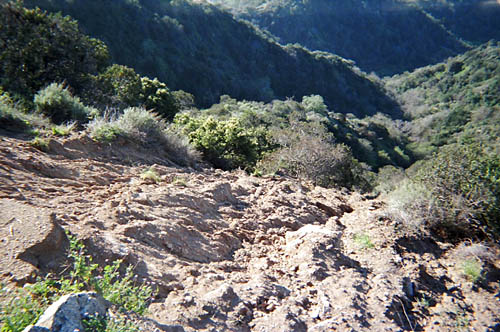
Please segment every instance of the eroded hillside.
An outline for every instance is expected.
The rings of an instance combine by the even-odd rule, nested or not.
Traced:
[[[152,283],[158,289],[147,315],[154,320],[146,329],[172,331],[399,331],[403,330],[450,331],[462,330],[495,331],[500,327],[499,278],[500,263],[498,248],[481,244],[446,244],[420,234],[411,235],[401,223],[393,220],[383,200],[366,198],[356,193],[321,188],[284,177],[253,177],[241,172],[232,173],[209,169],[180,168],[150,151],[127,144],[97,144],[82,133],[64,139],[51,139],[43,153],[25,141],[4,136],[0,137],[0,219],[1,227],[0,268],[3,281],[18,286],[33,281],[34,276],[64,269],[67,240],[62,229],[70,232],[85,243],[91,255],[100,263],[121,259],[134,266],[139,278]],[[483,271],[481,281],[474,283],[467,279],[462,266],[468,259],[479,259]],[[156,180],[144,175],[151,167],[160,176]]]

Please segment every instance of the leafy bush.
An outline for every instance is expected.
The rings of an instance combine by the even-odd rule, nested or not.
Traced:
[[[87,122],[93,115],[97,114],[97,110],[86,106],[82,103],[78,97],[74,97],[67,88],[58,83],[52,83],[37,93],[34,98],[34,103],[38,112],[47,116],[52,119],[53,122],[59,124],[66,121],[75,120],[81,122]]]
[[[122,109],[133,106],[139,106],[139,102],[141,91],[141,77],[131,68],[121,65],[114,64],[109,67],[102,73],[94,77],[94,88],[88,91],[87,91],[85,99],[89,101],[93,101],[95,105],[100,108],[104,108],[108,107],[113,108]]]
[[[141,77],[141,92],[140,97],[143,107],[154,111],[166,119],[172,120],[174,116],[180,109],[180,103],[177,101],[176,96],[183,99],[186,105],[190,103],[187,99],[189,94],[180,92],[175,95],[171,93],[166,84],[161,82],[156,78],[152,80],[146,77]]]
[[[188,137],[193,146],[203,154],[204,158],[210,162],[216,167],[224,169],[233,169],[240,168],[252,170],[262,154],[268,147],[268,143],[265,130],[262,128],[245,128],[239,119],[235,118],[231,118],[227,120],[218,120],[213,117],[193,117],[185,113],[176,116],[174,120],[175,125]]]
[[[156,79],[152,79],[138,75],[135,70],[126,66],[114,64],[106,69],[106,71],[94,77],[95,88],[91,90],[87,91],[85,99],[93,103],[101,108],[113,108],[121,110],[130,107],[142,107],[155,112],[166,119],[171,120],[175,114],[179,111],[181,101],[186,104],[189,104],[189,94],[180,92],[174,95],[168,88],[166,84]]]
[[[91,74],[95,74],[104,68],[108,61],[108,54],[106,46],[100,41],[89,37],[81,33],[75,20],[56,14],[48,14],[39,9],[23,9],[21,1],[4,1],[0,6],[0,65],[0,83],[6,90],[23,96],[31,101],[35,92],[54,81],[67,81],[70,86],[79,91],[86,85]]]
[[[123,112],[116,121],[116,124],[120,130],[126,134],[129,138],[146,143],[155,143],[161,138],[164,131],[167,127],[165,121],[156,114],[143,108],[132,107],[124,110]]]

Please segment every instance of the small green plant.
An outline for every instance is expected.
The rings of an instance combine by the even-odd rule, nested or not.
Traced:
[[[366,249],[373,248],[375,247],[370,238],[367,234],[361,233],[356,233],[358,234],[354,234],[353,239],[356,244],[362,249]]]
[[[96,291],[109,301],[117,305],[121,310],[134,311],[139,314],[145,313],[153,292],[151,287],[143,284],[136,285],[133,267],[128,267],[123,277],[119,271],[123,262],[119,260],[110,265],[105,266],[99,275],[99,265],[92,263],[92,257],[86,254],[84,245],[73,237],[68,235],[70,242],[70,249],[68,255],[72,262],[69,278],[65,276],[57,279],[50,275],[44,279],[38,278],[34,284],[18,289],[8,289],[4,286],[0,291],[0,331],[5,332],[20,332],[27,326],[36,322],[45,309],[63,295],[88,290]],[[86,331],[99,332],[131,332],[137,330],[132,324],[111,320],[107,317],[103,318],[90,317],[85,323]]]
[[[417,306],[423,309],[428,309],[430,306],[430,301],[428,297],[424,295],[422,295],[419,299],[418,297],[416,302]]]
[[[59,125],[53,126],[51,129],[53,135],[58,136],[68,136],[76,127],[76,122],[70,122],[70,123]]]
[[[161,182],[161,179],[159,175],[154,169],[154,168],[151,167],[143,171],[140,177],[143,180],[149,180],[155,183]]]
[[[175,177],[172,182],[173,185],[184,187],[187,187],[187,182],[186,178],[182,177]]]
[[[475,259],[468,259],[462,263],[462,271],[465,277],[469,280],[475,283],[481,280],[482,278],[482,263]]]
[[[43,138],[43,137],[38,136],[36,137],[30,141],[30,145],[41,151],[46,152],[49,150],[49,142],[47,138]]]
[[[103,317],[95,316],[90,316],[82,321],[85,332],[135,332],[140,330],[132,322],[128,322],[124,319],[118,319],[107,317],[108,316]]]

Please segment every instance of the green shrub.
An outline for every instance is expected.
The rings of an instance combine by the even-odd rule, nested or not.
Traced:
[[[0,79],[0,83],[6,90],[30,100],[37,91],[55,81],[65,81],[80,93],[87,83],[91,74],[95,74],[104,68],[109,58],[106,46],[101,41],[88,37],[80,32],[77,22],[69,17],[64,17],[59,14],[49,14],[39,9],[27,9],[22,7],[22,1],[3,1],[0,5],[0,20],[1,24],[0,35]]]
[[[283,129],[273,129],[271,142],[280,147],[266,155],[258,165],[258,169],[263,173],[275,173],[279,171],[291,176],[310,180],[318,185],[327,187],[336,186],[352,187],[357,186],[363,190],[368,188],[368,182],[363,177],[366,173],[362,170],[362,166],[354,159],[349,148],[342,144],[335,144],[332,137],[320,123],[307,123],[294,120],[292,115],[290,126]]]
[[[146,77],[141,77],[133,69],[126,66],[114,64],[106,69],[106,71],[94,77],[95,88],[87,92],[86,100],[95,104],[101,108],[113,108],[121,110],[130,107],[141,107],[152,111],[166,119],[172,120],[175,114],[179,111],[181,103],[189,104],[189,94],[181,92],[174,94],[170,91],[165,83],[161,82],[157,79],[150,79]]]
[[[122,109],[140,105],[140,98],[142,86],[140,76],[131,68],[121,65],[114,64],[106,69],[104,72],[94,77],[94,88],[88,91],[89,95],[86,96],[86,100],[91,101],[100,108],[105,108],[109,107],[113,108]]]
[[[262,154],[267,149],[268,145],[266,133],[262,128],[252,128],[246,129],[242,124],[240,120],[236,118],[231,118],[227,120],[217,120],[213,117],[193,117],[187,114],[180,114],[175,117],[174,122],[179,129],[187,136],[195,148],[201,152],[206,160],[210,162],[216,167],[224,169],[233,169],[240,168],[252,170]]]
[[[48,86],[37,93],[34,98],[34,102],[37,112],[38,112],[47,116],[56,124],[60,124],[64,122],[73,120],[81,122],[87,122],[97,112],[95,109],[85,106],[78,97],[74,97],[67,88],[58,83],[53,83]]]
[[[76,124],[76,122],[72,122],[64,124],[55,126],[54,125],[51,129],[53,135],[58,136],[68,136],[71,132],[75,130]]]
[[[356,244],[362,249],[370,249],[375,247],[370,238],[369,235],[362,233],[356,233],[358,234],[354,234],[353,239]]]
[[[166,123],[156,114],[143,108],[132,107],[133,108],[126,108],[116,121],[116,124],[129,138],[146,143],[156,143],[161,137],[163,132],[166,128]]]
[[[141,179],[144,180],[149,180],[155,183],[162,181],[159,175],[154,169],[155,168],[150,167],[142,172],[140,176]]]
[[[180,105],[175,96],[171,93],[166,84],[159,81],[156,78],[152,80],[146,77],[141,77],[141,92],[140,97],[142,105],[147,109],[155,111],[158,114],[168,120],[172,120],[174,116],[180,109]],[[180,92],[175,95],[179,98],[187,98],[188,94],[184,95]],[[189,103],[186,99],[184,102]]]
[[[421,167],[417,173],[416,180],[429,190],[439,209],[434,211],[435,227],[440,228],[449,236],[457,236],[486,235],[497,238],[500,234],[500,157],[494,152],[487,153],[480,145],[456,145],[444,147]]]
[[[475,259],[468,259],[462,263],[462,271],[465,277],[474,283],[475,283],[481,280],[483,271],[482,270],[482,263]]]

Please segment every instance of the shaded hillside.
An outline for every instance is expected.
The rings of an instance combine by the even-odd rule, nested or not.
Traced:
[[[500,144],[498,140],[500,133],[500,43],[489,43],[478,47],[464,54],[450,59],[444,63],[419,69],[414,72],[395,76],[387,80],[387,85],[398,97],[407,116],[412,118],[410,131],[417,153],[425,155],[443,145],[459,142],[478,142],[493,147],[498,151]]]
[[[498,18],[500,11],[500,4],[494,1],[471,0],[467,1],[410,1],[389,0],[383,1],[337,1],[323,0],[301,1],[272,1],[206,0],[212,3],[216,3],[232,11],[236,16],[250,20],[280,38],[283,43],[299,43],[313,50],[321,50],[331,52],[355,61],[360,68],[367,72],[374,71],[380,75],[391,75],[442,61],[448,57],[464,52],[468,47],[467,43],[481,43],[491,39],[500,39],[500,24]]]
[[[270,101],[275,98],[300,97],[311,94],[322,94],[330,108],[343,113],[349,112],[360,115],[382,112],[400,116],[397,106],[385,94],[382,87],[354,69],[348,61],[334,55],[323,53],[312,53],[298,46],[282,47],[248,24],[236,21],[232,16],[211,6],[199,5],[184,1],[160,2],[147,0],[138,2],[122,1],[107,2],[97,1],[25,1],[26,4],[37,5],[53,11],[59,10],[77,19],[86,32],[105,41],[115,62],[133,67],[141,74],[157,77],[174,89],[182,89],[194,94],[199,105],[208,106],[218,101],[220,95],[228,94],[239,99]]]

